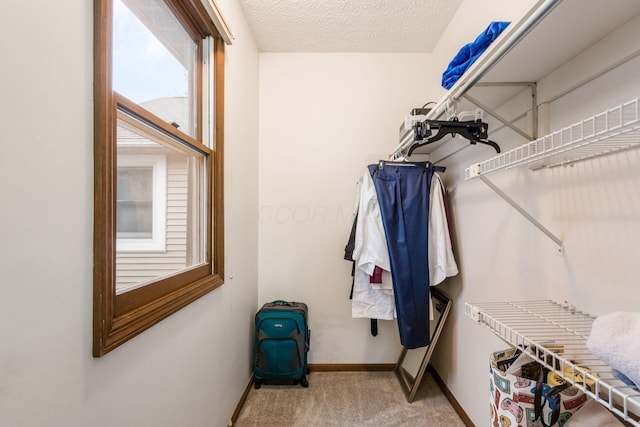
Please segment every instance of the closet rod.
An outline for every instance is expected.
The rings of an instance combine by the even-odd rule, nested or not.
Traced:
[[[467,144],[451,152],[436,160],[431,160],[434,165],[438,165],[438,164],[455,155],[461,151],[468,148],[473,146],[471,144]],[[512,122],[515,122],[524,118],[528,115],[526,112],[514,118],[513,117]],[[493,131],[496,132],[508,126],[503,124],[496,127]]]

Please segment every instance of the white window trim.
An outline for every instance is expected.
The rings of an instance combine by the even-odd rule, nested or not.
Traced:
[[[116,239],[116,251],[120,252],[131,251],[139,252],[142,251],[166,251],[166,221],[167,199],[167,173],[166,156],[162,155],[124,154],[119,154],[117,161],[118,166],[131,167],[152,167],[153,171],[153,211],[152,234],[152,238],[130,239]]]

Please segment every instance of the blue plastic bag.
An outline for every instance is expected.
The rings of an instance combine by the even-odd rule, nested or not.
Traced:
[[[450,89],[455,83],[501,33],[510,23],[497,21],[490,24],[485,31],[478,36],[473,42],[463,46],[452,60],[442,75],[442,86],[446,89]]]

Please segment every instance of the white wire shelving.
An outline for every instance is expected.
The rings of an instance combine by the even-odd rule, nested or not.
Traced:
[[[551,168],[566,165],[615,152],[640,146],[640,127],[639,100],[637,98],[627,102],[545,136],[479,163],[473,164],[464,171],[466,179],[477,177],[496,171],[530,164],[530,169],[535,170],[543,168]]]
[[[479,303],[465,303],[465,314],[478,323],[486,326],[499,337],[514,347],[521,347],[542,364],[575,385],[632,426],[640,426],[640,391],[618,379],[613,369],[590,352],[586,345],[594,318],[566,303],[562,304],[551,300]]]

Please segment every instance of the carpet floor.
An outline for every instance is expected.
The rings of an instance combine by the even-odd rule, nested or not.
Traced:
[[[272,426],[303,426],[307,427],[324,426],[354,427],[359,426],[455,427],[464,425],[430,374],[426,372],[413,403],[408,403],[393,372],[312,372],[308,375],[309,387],[282,385],[264,385],[259,389],[251,389],[233,427]]]

